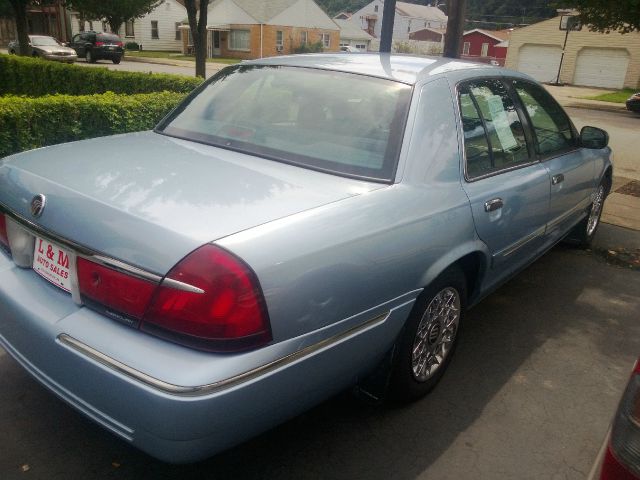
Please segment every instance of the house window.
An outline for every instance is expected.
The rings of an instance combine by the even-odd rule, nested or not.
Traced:
[[[181,40],[182,38],[180,27],[181,26],[181,22],[176,22],[175,25],[175,40]]]
[[[233,50],[250,51],[250,30],[230,30],[228,38],[229,38],[229,49]]]
[[[78,31],[83,32],[85,31],[85,24],[84,20],[79,18],[78,21]]]
[[[151,21],[151,38],[154,39],[159,39],[158,22],[159,21]]]
[[[300,43],[303,44],[307,44],[308,42],[308,32],[306,31],[302,31],[300,34]]]
[[[355,46],[358,50],[365,51],[366,51],[367,47],[367,45],[365,44],[356,44]]]
[[[483,57],[487,57],[488,55],[488,51],[489,43],[484,43],[482,44],[481,55]]]
[[[125,36],[128,37],[133,37],[135,36],[134,29],[134,22],[135,21],[131,20],[125,23]]]
[[[282,48],[283,46],[283,31],[276,31],[276,47],[278,47]]]
[[[324,48],[329,48],[330,46],[330,34],[325,33],[321,33],[320,36],[321,41]]]
[[[376,12],[377,14],[378,10],[378,5],[375,5],[374,8],[374,12]]]
[[[470,47],[470,42],[464,42],[463,47],[463,55],[469,55]]]
[[[93,25],[93,21],[89,21],[89,31],[94,31]]]

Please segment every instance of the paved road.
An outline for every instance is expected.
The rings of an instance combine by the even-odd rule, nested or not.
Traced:
[[[638,132],[640,132],[640,115],[629,112],[618,113],[580,108],[566,108],[578,129],[585,125],[595,126],[607,130],[610,136],[610,143],[615,155],[615,174],[640,181],[640,158],[638,140]]]
[[[101,60],[96,63],[88,63],[83,60],[79,60],[74,64],[82,66],[95,68],[98,67],[107,68],[113,70],[128,71],[177,74],[191,76],[195,76],[195,63],[187,61],[176,61],[177,65],[168,65],[147,63],[123,60],[120,64],[114,65],[111,61]],[[207,63],[207,78],[214,74],[226,65]]]
[[[640,298],[640,272],[608,265],[595,254],[561,246],[546,255],[469,313],[458,350],[440,386],[425,400],[402,408],[368,406],[346,394],[332,399],[307,413],[247,443],[200,464],[174,467],[154,460],[98,428],[37,384],[0,349],[0,479],[90,479],[298,479],[302,478],[441,479],[582,479],[591,467],[634,361],[640,353]],[[602,238],[617,244],[640,245],[640,233],[604,226]],[[27,474],[19,468],[28,463]]]

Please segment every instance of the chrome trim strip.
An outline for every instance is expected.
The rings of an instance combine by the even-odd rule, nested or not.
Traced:
[[[193,293],[202,294],[206,292],[204,290],[189,284],[169,278],[164,278],[161,283],[161,286],[165,286],[174,289]]]
[[[118,271],[132,275],[136,277],[156,283],[160,283],[162,276],[144,270],[130,265],[115,259],[101,255],[96,254],[90,255],[80,255],[80,256],[94,262],[111,268]]]
[[[128,366],[121,362],[110,357],[66,334],[62,333],[57,338],[60,343],[100,364],[125,376],[168,394],[179,396],[201,396],[213,393],[245,383],[259,376],[267,374],[309,356],[323,349],[328,348],[360,333],[383,323],[389,316],[392,311],[387,311],[350,329],[306,347],[273,361],[229,378],[208,384],[196,386],[181,386],[162,381]]]
[[[536,238],[540,237],[542,235],[546,232],[546,226],[542,226],[530,234],[520,239],[512,244],[508,246],[504,249],[496,253],[496,256],[502,257],[506,257],[512,254]]]
[[[547,229],[550,230],[556,227],[564,221],[573,215],[581,210],[585,209],[589,206],[592,201],[590,197],[587,197],[578,204],[568,211],[563,213],[549,222],[547,224]]]

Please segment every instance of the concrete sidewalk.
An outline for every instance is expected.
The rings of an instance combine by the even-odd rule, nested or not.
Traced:
[[[585,98],[613,92],[613,90],[599,88],[579,87],[567,85],[563,86],[548,85],[544,85],[545,87],[563,107],[581,108],[595,110],[607,111],[617,113],[627,114],[633,116],[634,114],[626,109],[626,104],[593,100]]]

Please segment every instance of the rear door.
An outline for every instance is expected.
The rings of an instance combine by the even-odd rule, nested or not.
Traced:
[[[594,192],[595,157],[588,152],[580,148],[576,132],[568,117],[562,108],[544,88],[536,84],[521,80],[512,80],[513,87],[524,107],[533,133],[536,155],[550,174],[550,205],[547,223],[547,233],[550,241],[556,241],[565,234],[584,214],[591,202],[590,195]]]
[[[488,246],[492,254],[492,278],[497,281],[527,262],[539,252],[544,240],[549,198],[549,176],[547,171],[534,156],[530,135],[525,127],[522,112],[518,111],[506,85],[499,79],[482,79],[462,84],[458,90],[464,137],[465,161],[463,186],[469,198],[478,235]]]

